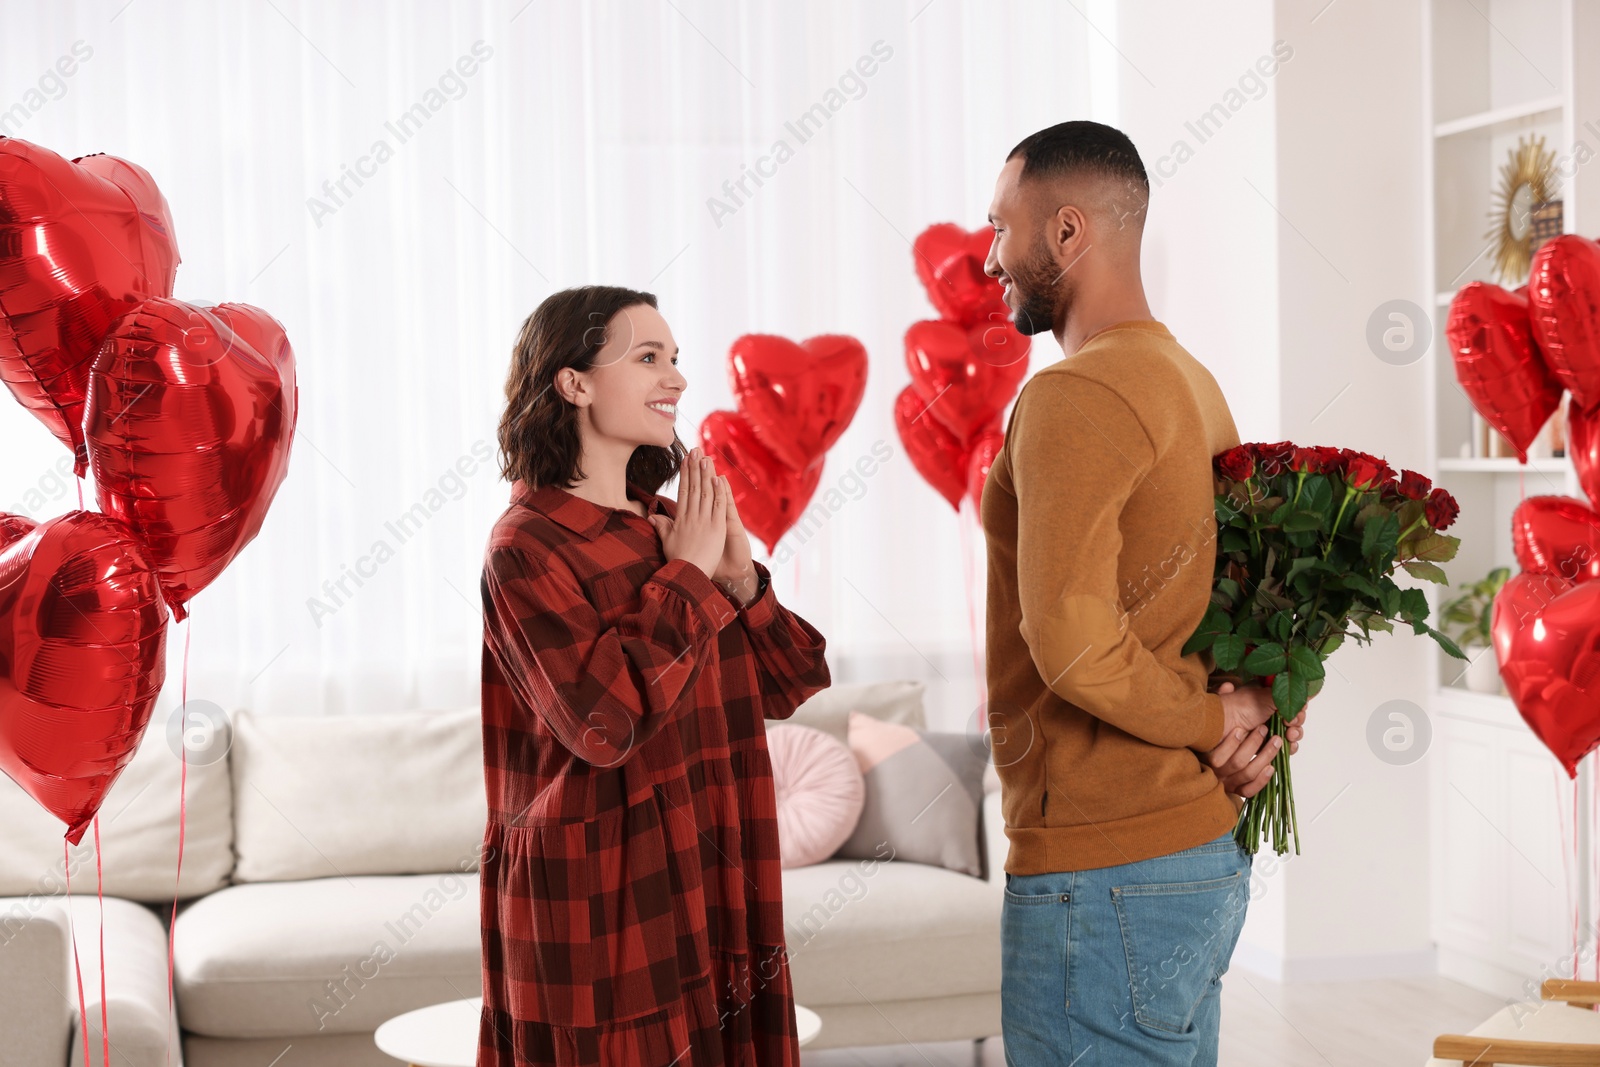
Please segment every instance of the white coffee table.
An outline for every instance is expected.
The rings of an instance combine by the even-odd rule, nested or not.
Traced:
[[[476,1067],[482,998],[476,997],[429,1006],[408,1012],[385,1021],[375,1031],[374,1040],[381,1052],[416,1067]],[[821,1028],[821,1018],[811,1009],[796,1004],[798,1044],[804,1046],[816,1038]]]
[[[812,1041],[818,1036],[822,1024],[819,1016],[813,1011],[803,1006],[796,1004],[796,1010],[798,1039],[798,1044],[803,1047]]]
[[[380,1051],[415,1067],[476,1067],[482,998],[476,997],[433,1005],[405,1013],[385,1021],[374,1033],[374,1040]]]

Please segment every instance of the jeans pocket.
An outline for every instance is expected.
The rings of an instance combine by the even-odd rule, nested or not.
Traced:
[[[1222,877],[1184,882],[1127,885],[1111,888],[1126,956],[1135,1021],[1145,1026],[1175,1033],[1187,1033],[1191,1027],[1195,1011],[1213,981],[1225,970],[1241,927],[1250,884],[1242,871],[1236,870]]]

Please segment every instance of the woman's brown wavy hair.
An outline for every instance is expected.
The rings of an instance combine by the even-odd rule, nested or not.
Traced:
[[[515,343],[505,388],[507,403],[498,428],[502,476],[508,481],[522,480],[530,487],[551,486],[566,488],[586,476],[579,466],[581,442],[578,408],[565,400],[554,386],[555,375],[563,368],[592,370],[595,356],[607,340],[607,326],[619,311],[642,304],[657,307],[656,297],[651,293],[610,286],[584,286],[565,289],[546,298],[525,320]],[[671,447],[644,445],[637,447],[627,463],[626,479],[653,493],[678,473],[688,451],[676,436]]]

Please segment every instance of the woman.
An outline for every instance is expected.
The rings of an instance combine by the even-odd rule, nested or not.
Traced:
[[[484,568],[483,735],[489,810],[480,875],[484,963],[479,1065],[628,1065],[799,1065],[794,1006],[784,944],[774,790],[763,718],[783,718],[830,682],[823,635],[777,602],[766,566],[754,561],[727,482],[700,449],[686,452],[673,427],[686,381],[676,368],[677,347],[651,293],[593,285],[554,293],[525,322],[515,345],[499,439],[512,502],[490,533]],[[675,503],[654,493],[673,473],[679,477]]]

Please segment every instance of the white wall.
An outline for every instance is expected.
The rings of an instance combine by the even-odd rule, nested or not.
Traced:
[[[1286,220],[1279,233],[1283,421],[1286,437],[1349,445],[1386,457],[1395,468],[1424,469],[1428,459],[1425,380],[1427,361],[1445,352],[1440,338],[1413,362],[1401,366],[1378,358],[1367,344],[1368,320],[1379,306],[1400,298],[1430,310],[1424,253],[1421,14],[1413,5],[1335,4],[1319,16],[1315,7],[1278,0],[1275,33],[1294,42],[1296,51],[1281,80],[1278,123],[1280,208]],[[1300,812],[1318,812],[1303,854],[1287,867],[1286,964],[1289,975],[1420,973],[1433,967],[1428,910],[1428,757],[1399,767],[1379,760],[1368,743],[1367,722],[1380,705],[1399,698],[1427,708],[1427,660],[1437,646],[1401,627],[1366,646],[1349,643],[1331,658],[1329,680],[1313,707],[1306,747],[1295,759]]]

